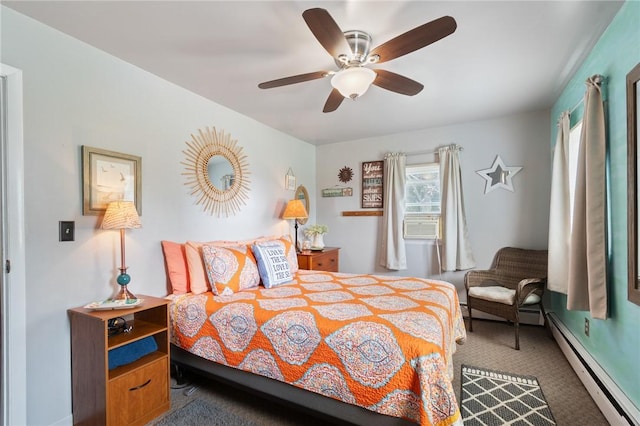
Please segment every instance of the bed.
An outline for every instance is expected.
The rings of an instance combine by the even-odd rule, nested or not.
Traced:
[[[336,273],[298,270],[287,253],[291,247],[284,241],[279,261],[289,263],[289,276],[277,285],[267,284],[260,268],[261,256],[251,256],[255,241],[246,245],[226,242],[243,253],[234,252],[235,272],[251,269],[249,275],[254,275],[253,262],[259,267],[259,285],[237,286],[228,292],[228,285],[217,285],[224,280],[214,274],[220,267],[221,242],[213,250],[205,242],[197,248],[206,276],[215,284],[204,291],[174,292],[170,297],[172,363],[214,376],[218,379],[303,407],[318,414],[354,424],[461,424],[460,413],[451,382],[453,375],[452,357],[458,343],[463,343],[466,335],[455,287],[448,282],[410,277]],[[193,280],[196,274],[190,269],[187,274]]]

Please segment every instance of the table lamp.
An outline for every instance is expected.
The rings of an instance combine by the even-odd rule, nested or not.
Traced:
[[[119,292],[115,299],[117,300],[134,301],[137,299],[127,288],[131,278],[126,272],[128,267],[125,264],[125,229],[132,229],[141,228],[141,222],[134,204],[132,201],[116,201],[108,204],[101,226],[102,229],[116,229],[120,230],[121,249],[121,261],[120,274],[117,278],[117,282],[121,287]]]
[[[298,241],[298,219],[304,219],[308,218],[308,214],[302,200],[298,199],[293,199],[288,202],[282,216],[283,219],[294,219],[295,223],[295,247],[297,252],[299,252]]]

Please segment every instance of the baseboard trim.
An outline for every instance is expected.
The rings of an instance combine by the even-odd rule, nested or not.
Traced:
[[[626,424],[640,426],[640,412],[615,383],[598,364],[579,341],[554,313],[549,313],[548,318],[551,331],[562,352],[609,423],[613,425],[621,425]]]

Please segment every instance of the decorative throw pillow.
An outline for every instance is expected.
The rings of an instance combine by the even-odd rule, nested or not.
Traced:
[[[256,239],[256,243],[261,243],[265,242],[278,241],[282,243],[284,248],[285,254],[290,267],[291,274],[295,274],[299,268],[297,258],[297,252],[294,243],[289,235],[284,235],[280,237],[264,237],[257,240]]]
[[[274,240],[272,241],[257,243],[252,246],[253,252],[257,261],[259,274],[263,284],[267,289],[293,280],[283,241]]]
[[[250,249],[246,245],[227,247],[206,244],[201,247],[203,255],[204,263],[212,291],[215,295],[230,295],[241,290],[258,286],[260,281],[258,270],[255,259]]]
[[[225,246],[237,245],[237,243],[223,241],[201,242],[187,241],[185,245],[185,250],[189,275],[190,285],[191,292],[195,294],[201,294],[208,291],[210,287],[205,269],[201,247],[205,244],[220,246]]]
[[[185,248],[184,244],[174,242],[165,240],[161,242],[168,277],[171,288],[171,292],[174,294],[184,294],[190,292],[188,269]]]

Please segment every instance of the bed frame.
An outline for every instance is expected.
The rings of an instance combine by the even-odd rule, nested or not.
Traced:
[[[377,413],[355,405],[350,404],[276,380],[213,362],[189,352],[171,343],[171,363],[178,368],[183,368],[231,385],[241,389],[275,401],[284,405],[293,406],[307,410],[315,417],[324,419],[335,424],[347,424],[367,426],[415,426],[415,424],[407,420]]]

